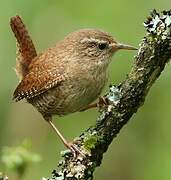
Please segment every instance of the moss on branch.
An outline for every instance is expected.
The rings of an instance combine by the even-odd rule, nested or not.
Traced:
[[[114,85],[110,87],[109,93],[104,96],[108,102],[108,106],[104,106],[100,108],[100,114],[97,119],[96,124],[85,131],[76,139],[77,145],[86,156],[85,158],[80,155],[75,159],[70,152],[63,153],[63,160],[59,164],[58,169],[53,171],[51,180],[65,180],[63,179],[72,180],[86,180],[93,179],[93,173],[96,167],[100,165],[104,154],[107,150],[109,146],[112,141],[117,135],[123,126],[129,121],[133,114],[137,112],[138,108],[143,105],[146,96],[150,88],[159,76],[163,70],[166,64],[169,60],[171,56],[171,11],[164,11],[160,14],[153,10],[144,25],[147,31],[147,35],[143,39],[141,43],[137,54],[134,58],[134,62],[131,71],[124,81],[119,84],[118,86]]]

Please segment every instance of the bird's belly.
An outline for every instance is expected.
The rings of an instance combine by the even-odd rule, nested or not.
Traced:
[[[53,88],[42,94],[38,96],[33,98],[34,99],[29,102],[32,104],[36,107],[41,114],[46,115],[51,115],[55,114],[59,115],[63,115],[75,112],[80,110],[86,106],[87,105],[91,103],[98,98],[104,86],[106,81],[106,77],[104,76],[99,76],[98,78],[94,78],[82,80],[80,82],[79,78],[78,80],[71,83],[71,80],[69,80],[59,86]]]
[[[72,90],[70,89],[70,95],[68,92],[68,97],[66,99],[63,103],[63,106],[65,107],[66,113],[70,112],[69,113],[81,110],[82,108],[91,103],[95,100],[97,99],[100,94],[103,87],[99,86],[94,87],[90,85],[88,86],[78,86],[73,88]],[[71,92],[72,91],[72,94]]]

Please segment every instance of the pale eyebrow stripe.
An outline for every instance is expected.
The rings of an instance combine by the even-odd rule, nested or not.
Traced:
[[[90,42],[94,42],[99,44],[102,43],[109,43],[106,41],[93,38],[86,38],[88,37],[85,38],[80,41],[81,43]]]

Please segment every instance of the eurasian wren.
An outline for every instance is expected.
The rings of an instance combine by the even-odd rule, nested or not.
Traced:
[[[38,55],[37,54],[31,39],[20,17],[16,15],[16,17],[11,18],[11,26],[19,45],[20,60],[17,60],[18,68],[15,69],[21,77],[21,80],[15,91],[13,96],[16,101],[19,101],[25,99],[35,107],[42,115],[46,121],[50,124],[66,146],[71,149],[72,152],[79,152],[75,145],[67,142],[52,122],[52,115],[58,115],[60,116],[65,115],[82,110],[99,97],[102,90],[107,80],[107,69],[113,55],[117,50],[121,49],[136,50],[134,47],[117,42],[112,36],[105,32],[94,29],[81,29],[70,34],[51,48]]]

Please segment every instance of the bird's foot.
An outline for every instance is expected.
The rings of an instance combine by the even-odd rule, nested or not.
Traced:
[[[69,142],[65,144],[66,147],[71,150],[72,153],[75,159],[78,155],[80,155],[84,157],[85,157],[85,154],[76,146],[77,145],[72,142]]]
[[[102,107],[108,105],[108,103],[105,97],[101,96],[100,98],[99,96],[99,102],[91,104],[89,104],[80,110],[80,112],[83,111],[93,108]]]
[[[100,96],[99,98],[99,102],[97,103],[97,107],[101,107],[109,105],[108,104],[107,100],[104,96]]]

